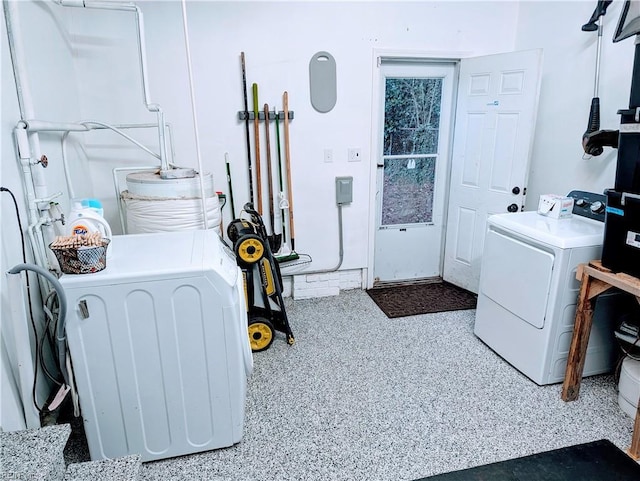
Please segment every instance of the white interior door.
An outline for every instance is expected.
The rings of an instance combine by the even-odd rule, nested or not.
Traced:
[[[446,192],[455,69],[453,64],[383,63],[380,69],[380,111],[384,113],[378,121],[378,137],[380,146],[376,160],[377,168],[376,222],[374,256],[374,282],[399,281],[441,276]]]
[[[451,168],[450,197],[447,221],[443,279],[477,294],[487,217],[491,214],[521,210],[523,205],[539,95],[542,55],[542,50],[531,50],[461,60]]]

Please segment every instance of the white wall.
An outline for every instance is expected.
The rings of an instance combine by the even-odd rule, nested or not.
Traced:
[[[35,117],[48,120],[75,120],[78,116],[74,69],[66,15],[62,9],[48,2],[15,2],[21,19],[18,24],[25,34],[26,64],[32,88],[25,87],[32,92]],[[2,83],[1,102],[2,112],[0,138],[0,184],[13,192],[18,202],[23,228],[27,227],[29,223],[13,138],[13,130],[20,117],[3,13],[1,21],[1,79]],[[2,193],[0,199],[1,210],[0,259],[0,325],[10,322],[9,305],[16,300],[9,298],[5,274],[8,269],[22,262],[22,252],[14,205],[8,193]],[[0,426],[5,430],[24,428],[24,418],[12,370],[16,366],[8,366],[6,354],[4,351],[0,357],[2,399]],[[43,172],[51,186],[51,192],[62,190],[64,185],[60,163],[59,138],[51,135],[41,135],[42,152],[50,159],[50,166]],[[36,322],[42,323],[42,311],[38,307],[38,288],[32,287],[35,301],[34,308]],[[41,406],[48,395],[47,383],[40,382],[38,392],[38,401]],[[33,261],[27,245],[28,261]],[[20,348],[33,351],[29,345]]]
[[[282,91],[288,91],[295,118],[291,123],[292,172],[297,251],[313,256],[312,270],[335,266],[338,254],[337,210],[334,199],[334,176],[354,176],[354,201],[344,209],[345,251],[343,270],[366,268],[370,212],[371,146],[372,87],[374,72],[373,49],[467,56],[513,50],[519,6],[516,2],[240,2],[189,1],[188,12],[200,138],[204,170],[213,172],[217,189],[227,192],[223,153],[230,152],[237,209],[248,199],[244,126],[236,117],[243,104],[241,85],[240,52],[246,53],[248,82],[260,84],[260,106],[265,102],[282,109]],[[51,2],[16,2],[22,21],[30,91],[33,97],[34,118],[56,121],[98,120],[111,123],[152,122],[156,119],[143,107],[135,39],[134,16],[128,13],[62,8]],[[140,2],[145,16],[151,100],[162,105],[175,132],[177,161],[182,165],[197,167],[179,1]],[[107,131],[70,136],[69,154],[77,196],[99,196],[104,202],[107,216],[117,231],[115,200],[110,178],[113,166],[157,162]],[[28,222],[11,130],[20,119],[3,21],[2,42],[2,79],[1,184],[16,193],[25,227]],[[338,103],[330,113],[319,114],[310,106],[308,61],[319,50],[329,51],[337,61]],[[12,202],[3,193],[0,271],[4,272],[22,259]],[[41,136],[42,150],[51,162],[45,173],[50,192],[62,191],[61,207],[68,209],[68,193],[64,182],[58,133]],[[2,355],[2,428],[11,430],[24,426],[17,391],[6,357]],[[4,275],[0,276],[2,322],[7,322],[9,300]],[[362,148],[362,162],[348,163],[346,158],[348,147]],[[137,132],[135,136],[157,151],[154,132]],[[333,163],[323,162],[323,149],[333,149]],[[41,311],[36,307],[36,317],[41,320]]]
[[[544,49],[543,81],[526,205],[528,209],[535,208],[540,193],[565,193],[573,189],[600,191],[614,184],[615,152],[608,148],[601,157],[582,160],[581,136],[586,126],[593,85],[596,35],[579,31],[591,14],[595,1],[558,2],[535,1],[513,2],[336,2],[200,1],[187,4],[203,169],[213,172],[217,190],[227,191],[224,168],[224,152],[230,152],[237,210],[248,198],[244,125],[236,119],[242,104],[240,52],[246,53],[248,83],[258,82],[261,102],[282,108],[282,91],[288,91],[295,118],[291,123],[292,170],[297,252],[308,253],[315,259],[310,269],[333,267],[337,259],[337,211],[334,200],[334,176],[354,176],[354,202],[344,209],[345,241],[344,271],[366,267],[370,212],[372,131],[374,50],[392,50],[464,57],[540,47]],[[65,121],[92,119],[113,123],[155,121],[143,106],[135,42],[134,16],[128,13],[63,8],[48,2],[18,2],[24,30],[31,33],[25,39],[36,118]],[[196,158],[179,1],[139,2],[145,17],[151,101],[161,104],[175,132],[177,162],[196,168]],[[88,134],[71,134],[70,152],[77,195],[102,197],[109,219],[117,231],[115,199],[111,182],[112,166],[157,162],[106,131]],[[619,122],[616,110],[627,106],[633,55],[633,40],[613,45],[610,40],[623,2],[613,2],[605,18],[600,95],[603,128],[616,129]],[[1,185],[10,188],[22,203],[22,188],[11,133],[19,115],[3,23],[2,30],[2,147]],[[319,50],[329,51],[337,61],[338,101],[331,113],[320,114],[310,106],[308,61]],[[13,207],[7,194],[2,194],[1,271],[5,271],[22,260]],[[59,135],[42,135],[43,150],[51,162],[46,174],[51,191],[64,191],[61,203],[66,209],[68,201],[60,163]],[[16,399],[15,389],[3,358],[2,399]],[[14,425],[20,414],[9,402],[3,402],[2,427]],[[3,323],[7,320],[8,304],[4,275],[0,277]],[[134,134],[156,151],[158,146],[152,131]],[[363,154],[361,162],[347,162],[347,148],[360,147]],[[323,150],[333,149],[333,163],[324,163]],[[23,222],[27,222],[25,207],[21,202]]]
[[[12,368],[6,355],[4,348],[0,354],[0,381],[1,385],[0,392],[0,408],[1,414],[0,425],[3,431],[12,431],[21,430],[26,428],[23,408],[21,398],[18,391],[17,382],[13,374]]]
[[[516,2],[273,2],[207,1],[189,2],[188,14],[202,154],[205,170],[213,172],[217,189],[227,191],[224,170],[224,152],[230,153],[237,207],[247,200],[246,156],[243,124],[236,119],[242,107],[240,52],[246,53],[248,81],[260,84],[260,101],[282,108],[282,92],[288,90],[295,119],[291,124],[293,187],[296,227],[296,250],[313,255],[312,270],[334,266],[337,258],[337,212],[334,200],[334,176],[354,176],[354,203],[344,209],[345,237],[345,270],[366,267],[370,212],[372,117],[373,52],[375,48],[467,56],[544,47],[543,81],[526,207],[534,209],[540,193],[563,193],[573,189],[600,191],[614,184],[615,151],[587,161],[582,160],[581,137],[586,126],[593,83],[596,35],[579,31],[591,14],[595,1],[560,2],[532,1]],[[143,108],[134,38],[134,16],[128,13],[66,9],[47,2],[18,2],[28,57],[28,68],[36,118],[63,121],[90,119],[112,122],[151,122],[155,118]],[[175,130],[177,162],[196,167],[180,8],[178,1],[138,2],[145,14],[151,100],[162,105]],[[89,158],[89,172],[76,166],[74,178],[77,194],[101,196],[114,228],[116,216],[110,169],[115,165],[155,161],[106,132],[72,135],[70,160]],[[622,2],[613,2],[605,19],[601,81],[602,127],[616,129],[619,122],[616,110],[627,106],[634,41],[613,45],[610,41]],[[19,117],[3,21],[2,30],[2,114],[0,183],[17,195],[24,223],[27,219],[11,132]],[[308,61],[319,49],[328,51],[337,59],[338,103],[332,112],[323,115],[312,109],[309,99]],[[0,269],[2,273],[22,260],[12,204],[7,194],[1,194],[2,220]],[[19,428],[21,412],[12,376],[2,355],[2,428]],[[63,207],[68,205],[60,164],[59,135],[42,135],[42,146],[51,162],[46,174],[51,191],[64,190]],[[4,274],[0,276],[1,322],[7,322],[8,302]],[[363,161],[350,164],[345,158],[349,147],[361,147]],[[152,148],[158,148],[152,132],[136,134]],[[323,149],[333,149],[333,163],[323,162]]]
[[[518,10],[517,2],[226,2],[202,1],[187,4],[202,155],[205,170],[213,172],[217,190],[228,191],[224,171],[224,153],[229,151],[237,211],[248,199],[244,124],[237,120],[237,112],[243,109],[240,52],[246,52],[248,84],[259,83],[259,103],[282,108],[282,94],[286,89],[295,118],[291,123],[291,146],[296,250],[313,256],[312,270],[334,267],[338,256],[337,212],[334,191],[334,176],[349,175],[354,177],[354,203],[344,209],[345,241],[344,269],[366,268],[370,195],[372,87],[374,49],[385,49],[475,55],[512,50]],[[86,55],[76,58],[85,117],[97,117],[115,121],[152,119],[141,106],[137,65],[131,55],[132,23],[124,14],[73,10],[75,38]],[[179,2],[164,2],[140,2],[145,16],[152,100],[162,105],[175,129],[178,162],[195,167],[196,162]],[[308,66],[312,55],[321,50],[329,51],[337,60],[337,106],[328,114],[317,113],[310,104]],[[86,147],[89,157],[98,164],[114,153],[103,148],[101,139]],[[347,148],[362,148],[362,162],[347,162]],[[323,162],[323,149],[333,149],[334,162]],[[109,175],[107,167],[95,171],[101,180]],[[112,195],[109,185],[100,194]],[[142,161],[146,156],[127,151]],[[264,131],[261,126],[261,141],[264,148]],[[100,184],[94,175],[93,186]]]
[[[248,81],[260,84],[260,102],[282,107],[282,92],[288,90],[295,117],[291,124],[294,204],[296,223],[296,250],[313,255],[312,270],[333,267],[337,258],[337,212],[334,200],[334,176],[354,176],[354,203],[344,209],[345,237],[345,270],[366,267],[371,173],[373,49],[469,56],[544,47],[543,81],[526,208],[534,208],[540,193],[563,193],[573,189],[600,191],[614,184],[615,152],[587,161],[582,160],[581,137],[586,126],[592,90],[595,58],[595,35],[579,31],[593,11],[595,2],[498,2],[283,2],[189,1],[188,10],[199,126],[204,169],[213,172],[217,189],[227,191],[224,169],[224,152],[230,153],[237,207],[247,200],[246,157],[243,124],[236,119],[242,107],[240,52],[246,53]],[[48,120],[72,121],[84,118],[112,122],[151,122],[155,118],[143,108],[134,38],[133,14],[61,8],[50,3],[19,2],[24,29],[32,34],[27,37],[28,65],[37,116]],[[196,167],[195,152],[179,1],[138,2],[145,14],[151,100],[162,105],[175,131],[178,163]],[[78,194],[102,197],[114,227],[116,216],[110,170],[114,165],[155,160],[121,143],[114,135],[102,131],[89,135],[74,134],[71,157],[90,158],[90,179],[75,172]],[[601,83],[602,127],[616,129],[618,124],[617,109],[627,107],[634,41],[613,45],[610,41],[622,2],[613,2],[605,19]],[[22,199],[22,189],[10,132],[19,118],[4,30],[2,37],[2,150],[1,183]],[[321,114],[312,109],[309,99],[308,61],[319,49],[328,51],[337,59],[338,101],[331,113]],[[20,262],[20,250],[11,201],[2,194],[1,271]],[[52,190],[66,191],[61,173],[58,136],[43,136],[43,149],[52,162],[46,174]],[[347,148],[361,147],[363,161],[347,163]],[[9,301],[0,275],[3,323]],[[153,134],[139,134],[150,147],[157,148]],[[333,149],[333,163],[323,162],[323,149]],[[10,376],[4,375],[2,387],[10,383]]]
[[[536,208],[540,194],[565,194],[574,189],[600,192],[614,185],[617,150],[606,148],[601,156],[584,161],[581,139],[587,125],[594,84],[597,34],[593,32],[581,32],[581,26],[587,22],[595,6],[594,1],[547,2],[527,2],[521,2],[515,47],[521,49],[542,47],[544,51],[543,79],[526,203],[527,210]],[[616,110],[628,107],[633,59],[633,38],[613,45],[612,39],[623,2],[612,2],[604,19],[599,96],[601,107],[601,128],[617,130],[620,120]]]

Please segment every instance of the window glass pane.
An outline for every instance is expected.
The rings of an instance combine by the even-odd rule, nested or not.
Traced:
[[[387,78],[385,87],[384,155],[436,154],[437,150],[442,88],[442,78]]]
[[[422,158],[384,159],[382,210],[382,225],[388,225],[422,223],[432,223],[432,218],[436,157]]]

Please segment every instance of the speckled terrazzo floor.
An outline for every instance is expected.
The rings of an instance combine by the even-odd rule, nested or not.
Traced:
[[[618,408],[615,382],[610,375],[584,379],[579,400],[568,404],[560,400],[560,385],[539,387],[508,365],[473,335],[474,310],[387,319],[364,291],[354,290],[329,298],[293,301],[287,298],[287,310],[297,343],[290,347],[280,336],[268,350],[254,355],[255,367],[250,381],[243,442],[230,448],[144,464],[140,473],[144,480],[408,480],[605,438],[625,450],[630,443],[633,421]]]
[[[560,385],[539,387],[504,362],[472,334],[474,310],[388,319],[363,290],[347,291],[336,297],[295,301],[287,300],[289,316],[297,343],[290,347],[279,337],[269,350],[254,355],[255,367],[250,382],[243,442],[231,448],[142,465],[143,480],[191,479],[264,480],[407,480],[604,438],[625,449],[630,441],[633,421],[619,410],[614,380],[608,375],[584,380],[579,401],[565,404],[560,398]]]
[[[65,466],[63,450],[71,431],[69,425],[60,425],[56,426],[49,426],[42,429],[29,429],[21,431],[5,432],[0,433],[0,480],[28,480],[32,481],[60,479],[64,476]]]

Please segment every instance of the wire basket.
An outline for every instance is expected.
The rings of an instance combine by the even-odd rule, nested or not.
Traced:
[[[70,274],[83,274],[94,273],[105,269],[106,265],[106,257],[107,247],[110,241],[107,239],[103,239],[102,246],[95,246],[60,248],[48,247],[54,252],[63,273]]]

